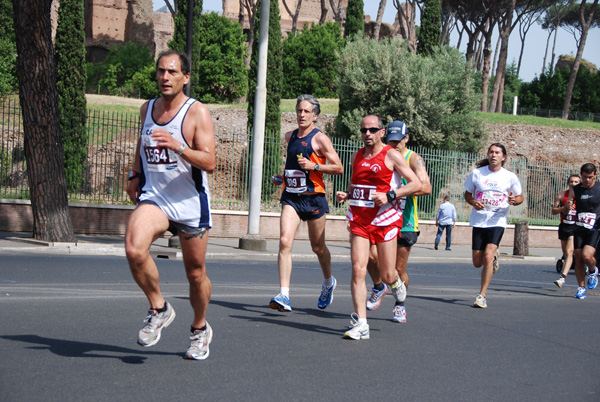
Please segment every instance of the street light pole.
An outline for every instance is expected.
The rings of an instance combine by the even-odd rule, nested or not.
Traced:
[[[266,241],[263,237],[259,235],[260,217],[260,210],[262,183],[265,126],[266,114],[266,83],[267,65],[270,0],[261,0],[261,8],[259,32],[257,84],[254,101],[254,111],[253,134],[251,164],[250,193],[248,223],[248,234],[240,239],[238,248],[262,251],[266,251]]]

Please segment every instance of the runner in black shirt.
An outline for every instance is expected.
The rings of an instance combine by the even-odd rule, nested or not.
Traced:
[[[579,299],[586,299],[585,278],[585,271],[584,264],[587,265],[589,271],[587,282],[589,289],[594,289],[598,283],[598,269],[596,263],[595,253],[600,235],[600,223],[598,220],[600,213],[600,183],[596,182],[596,177],[597,173],[595,164],[587,163],[581,166],[581,183],[570,189],[569,196],[562,211],[567,214],[574,202],[577,215],[576,228],[574,236],[574,244],[576,260],[576,276],[579,286],[575,297]]]

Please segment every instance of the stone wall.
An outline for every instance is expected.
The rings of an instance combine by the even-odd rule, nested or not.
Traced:
[[[98,235],[124,235],[129,216],[133,210],[134,206],[125,206],[71,203],[69,206],[75,234]],[[0,231],[11,232],[32,232],[33,228],[30,202],[22,200],[0,200]],[[248,222],[248,216],[246,212],[227,211],[212,211],[213,227],[210,232],[211,237],[226,238],[239,238],[247,234]],[[560,248],[556,227],[535,227],[529,226],[529,248]],[[328,216],[326,222],[327,241],[348,241],[349,236],[345,217],[335,216]],[[261,213],[260,222],[260,235],[270,240],[279,239],[279,213]],[[465,223],[458,223],[453,230],[452,245],[470,245],[472,229]],[[434,221],[423,221],[419,220],[420,231],[419,244],[433,244],[437,230]],[[501,243],[503,247],[514,247],[514,225],[509,225],[506,230]],[[304,221],[299,227],[296,238],[300,240],[308,240],[308,233],[307,226]]]
[[[311,24],[315,24],[319,22],[321,14],[321,0],[303,0],[296,28],[301,29],[305,23]],[[239,0],[223,0],[223,15],[229,18],[233,21],[239,21],[240,11],[240,4]],[[282,0],[279,0],[280,18],[281,29],[284,37],[292,30],[292,19],[285,8]],[[243,10],[244,18],[242,25],[244,29],[249,29],[248,16],[247,10]],[[328,11],[327,20],[331,21],[333,16],[329,2],[327,0],[326,5]],[[290,6],[290,10],[293,14],[296,10],[291,8],[295,6],[295,2],[287,1]],[[347,0],[341,1],[341,7],[345,9],[347,6]]]
[[[488,141],[483,150],[487,149],[488,144],[499,142],[505,145],[509,154],[526,158],[530,160],[572,163],[578,165],[589,162],[600,165],[600,130],[580,130],[550,127],[519,125],[489,125],[488,130],[490,134]]]
[[[152,0],[85,0],[85,15],[86,45],[89,61],[99,61],[103,59],[110,47],[126,41],[132,41],[144,44],[156,56],[161,51],[167,48],[167,44],[173,34],[173,20],[170,13],[159,13],[153,11]]]

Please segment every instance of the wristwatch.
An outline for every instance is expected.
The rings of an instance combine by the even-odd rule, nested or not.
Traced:
[[[314,169],[315,173],[317,170],[318,172],[320,168],[319,164],[315,164]]]
[[[396,200],[396,194],[394,190],[391,190],[386,193],[386,194],[388,202],[391,203],[395,200]]]
[[[130,181],[141,176],[141,173],[134,170],[130,170],[128,174],[128,181]]]
[[[181,145],[179,151],[175,152],[179,155],[182,155],[186,148],[187,148],[185,144],[181,143]]]

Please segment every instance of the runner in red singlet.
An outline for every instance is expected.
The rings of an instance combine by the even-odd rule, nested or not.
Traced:
[[[403,286],[395,267],[397,239],[402,223],[402,209],[403,197],[414,194],[421,190],[422,184],[401,154],[391,147],[383,144],[382,139],[384,135],[383,123],[379,117],[371,115],[362,120],[360,129],[365,147],[352,155],[352,178],[347,192],[337,191],[336,196],[337,202],[342,203],[348,200],[350,204],[347,217],[350,222],[352,273],[351,289],[355,313],[352,314],[352,326],[343,336],[354,340],[369,339],[370,333],[366,315],[366,303],[367,293],[365,280],[370,247],[374,243],[377,249],[381,278],[391,289],[397,299]],[[402,178],[406,179],[406,184],[402,185]]]

